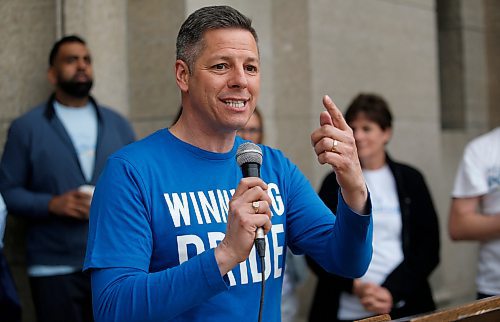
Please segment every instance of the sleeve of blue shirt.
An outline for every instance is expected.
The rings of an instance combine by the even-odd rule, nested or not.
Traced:
[[[176,316],[202,303],[207,299],[221,292],[226,291],[229,287],[221,277],[214,255],[214,249],[210,249],[178,266],[154,273],[150,273],[132,268],[110,268],[93,270],[91,275],[95,317],[96,321],[163,321],[172,319]],[[201,278],[193,278],[194,275]]]
[[[370,197],[368,197],[366,209],[368,215],[360,215],[351,210],[345,202],[340,192],[337,212],[335,216],[321,200],[308,181],[295,165],[290,164],[290,177],[291,182],[286,186],[293,187],[287,195],[287,227],[288,245],[294,253],[301,254],[305,253],[311,257],[327,271],[339,275],[352,278],[360,277],[365,273],[371,260],[372,252],[372,232],[373,228]]]

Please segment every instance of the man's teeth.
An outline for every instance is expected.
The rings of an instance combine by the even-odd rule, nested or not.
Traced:
[[[225,101],[226,104],[234,108],[243,108],[245,104],[245,101],[238,101],[228,100],[230,101]]]

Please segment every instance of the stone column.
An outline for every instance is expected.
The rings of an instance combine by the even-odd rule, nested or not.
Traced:
[[[119,0],[109,0],[105,1],[95,0],[63,0],[61,4],[62,17],[61,22],[62,35],[76,34],[82,36],[87,42],[92,54],[95,82],[92,93],[101,104],[107,105],[118,111],[126,117],[129,113],[129,92],[127,44],[127,1]]]
[[[444,204],[441,224],[442,244],[440,272],[447,272],[440,277],[436,294],[441,306],[445,306],[475,299],[475,281],[477,261],[477,243],[451,242],[449,238],[447,223],[451,193],[456,173],[465,145],[474,137],[489,130],[493,114],[498,115],[498,106],[492,107],[491,98],[497,95],[498,90],[494,86],[495,65],[498,78],[498,50],[495,49],[498,37],[494,38],[495,23],[494,16],[498,17],[498,4],[493,1],[439,0],[437,4],[440,62],[439,66],[441,87],[441,116],[442,128],[441,139],[443,172],[437,176],[445,185],[449,196],[443,195],[442,200],[436,199],[437,203]]]
[[[3,148],[6,132],[11,120],[48,97],[51,87],[47,80],[48,56],[56,31],[54,22],[55,8],[53,0],[32,0],[28,1],[2,0],[0,4],[0,39],[2,44],[0,48],[0,104],[1,108],[0,115],[0,152]]]
[[[175,80],[174,72],[175,54],[175,43],[178,30],[185,17],[184,1],[171,1],[153,0],[149,1],[129,0],[127,16],[128,22],[128,42],[127,51],[129,59],[130,91],[129,95],[131,115],[135,127],[140,137],[144,136],[158,129],[168,127],[177,113],[180,105],[180,95]]]
[[[56,36],[55,14],[56,10],[53,0],[1,0],[0,5],[0,76],[0,154],[3,150],[8,128],[12,120],[35,105],[47,99],[51,91],[51,87],[47,80],[48,56],[52,43]],[[16,284],[17,290],[22,302],[24,321],[35,321],[30,290],[26,273],[25,248],[25,225],[23,219],[7,216],[7,226],[4,238],[4,251]]]
[[[500,2],[493,0],[484,0],[485,4],[486,43],[488,69],[488,74],[489,122],[489,127],[492,128],[500,126],[500,78],[500,27]]]

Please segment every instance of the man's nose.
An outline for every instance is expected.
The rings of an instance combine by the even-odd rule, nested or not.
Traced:
[[[229,77],[228,83],[228,87],[235,88],[233,87],[240,88],[246,88],[248,84],[248,82],[247,75],[243,66],[235,68],[231,71],[230,79]]]
[[[87,68],[88,68],[89,64],[87,60],[82,58],[83,59],[78,59],[78,68],[83,70]]]

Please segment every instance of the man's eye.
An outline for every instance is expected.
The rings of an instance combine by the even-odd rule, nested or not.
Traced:
[[[222,70],[226,68],[225,64],[220,63],[222,64],[217,64],[212,67],[217,70]]]
[[[246,68],[247,71],[252,72],[257,72],[257,67],[252,65],[248,65]]]

